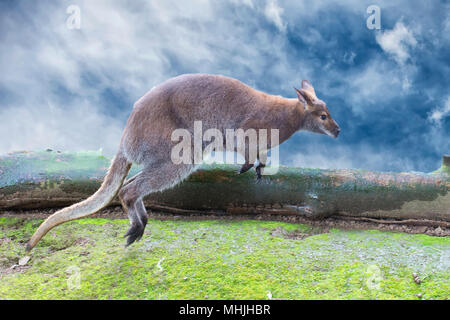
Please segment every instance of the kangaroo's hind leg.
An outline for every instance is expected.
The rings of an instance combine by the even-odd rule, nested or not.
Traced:
[[[142,236],[146,226],[148,219],[148,215],[143,202],[142,198],[135,200],[134,204],[121,199],[122,205],[130,220],[130,226],[126,233],[125,233],[124,237],[128,237],[127,241],[127,245],[131,244],[132,242],[140,240]]]
[[[126,213],[129,217],[131,225],[127,232],[125,233],[124,237],[133,234],[137,237],[133,241],[139,240],[142,235],[148,220],[148,216],[144,205],[142,199],[137,199],[134,204],[129,201],[125,200],[123,196],[123,191],[127,185],[136,180],[136,178],[140,176],[143,172],[139,172],[139,173],[125,181],[119,193],[119,198],[123,208]]]
[[[123,206],[129,217],[131,226],[125,235],[127,238],[127,246],[136,241],[142,237],[147,221],[147,214],[142,199],[147,195],[153,192],[164,190],[176,184],[188,176],[192,171],[194,166],[190,164],[174,164],[169,160],[165,162],[161,162],[149,165],[142,170],[142,172],[131,179],[123,186],[119,193],[119,197]]]

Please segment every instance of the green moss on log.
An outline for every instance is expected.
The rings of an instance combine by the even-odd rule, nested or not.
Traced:
[[[239,166],[221,165],[204,165],[187,179],[170,189],[150,194],[145,200],[147,206],[163,206],[183,210],[252,213],[297,214],[317,218],[338,215],[377,218],[404,219],[426,219],[440,221],[450,221],[450,175],[446,172],[445,157],[443,167],[436,173],[409,173],[375,172],[364,170],[325,170],[281,167],[276,175],[263,176],[262,182],[256,183],[254,171],[238,175]],[[40,152],[13,154],[0,159],[0,208],[15,208],[51,205],[64,205],[79,201],[94,193],[102,181],[110,160],[98,153],[74,153]],[[130,176],[138,173],[139,167],[133,167]]]

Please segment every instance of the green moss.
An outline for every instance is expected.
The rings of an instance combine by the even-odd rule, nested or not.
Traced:
[[[70,222],[53,229],[30,254],[29,268],[12,273],[5,271],[25,255],[24,244],[41,221],[10,218],[0,218],[0,264],[2,271],[0,285],[0,299],[205,299],[267,299],[269,291],[274,299],[417,299],[416,294],[421,293],[425,299],[448,299],[450,290],[450,239],[418,235],[372,231],[345,231],[336,229],[320,234],[308,226],[277,222],[208,220],[204,221],[166,221],[150,220],[143,239],[131,247],[125,248],[122,236],[128,228],[128,220],[88,219]],[[288,236],[294,232],[311,233],[312,236],[299,240]],[[411,275],[415,271],[424,281],[416,285]]]
[[[435,175],[444,174],[450,175],[450,166],[445,165],[443,164],[439,169],[432,172],[430,173],[432,174],[437,174]]]
[[[101,151],[62,152],[52,151],[36,151],[34,152],[16,152],[0,157],[0,170],[2,173],[0,176],[0,188],[11,187],[11,190],[1,191],[8,193],[13,191],[15,185],[25,182],[43,183],[42,188],[52,188],[55,186],[47,180],[63,181],[70,184],[70,180],[85,179],[88,177],[103,177],[110,164],[111,158],[103,156]],[[130,176],[136,174],[141,168],[141,166],[133,166],[130,172]]]

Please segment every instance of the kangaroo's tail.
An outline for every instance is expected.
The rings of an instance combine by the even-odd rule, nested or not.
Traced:
[[[117,194],[121,187],[132,165],[125,157],[121,151],[119,151],[112,161],[111,165],[105,178],[101,186],[98,191],[84,201],[77,203],[56,212],[49,217],[41,224],[28,243],[26,247],[27,251],[31,250],[46,233],[54,227],[65,222],[76,219],[88,216],[97,212],[109,204]]]

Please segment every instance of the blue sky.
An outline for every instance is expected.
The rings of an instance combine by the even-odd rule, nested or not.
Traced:
[[[171,77],[184,73],[213,73],[234,77],[260,90],[287,97],[296,97],[292,87],[300,85],[302,79],[309,79],[315,87],[318,97],[325,101],[342,130],[339,139],[303,132],[297,133],[280,147],[280,162],[285,165],[327,168],[359,168],[388,171],[431,171],[439,167],[442,155],[450,153],[450,3],[443,1],[299,1],[266,0],[174,1],[73,1],[0,1],[0,120],[0,154],[15,150],[52,148],[58,150],[96,150],[100,148],[107,154],[115,153],[127,118],[135,101],[154,86]],[[366,25],[369,5],[378,5],[381,11],[381,30],[369,30]],[[66,10],[69,5],[78,5],[81,15],[80,29],[68,29],[66,22],[69,16]]]

